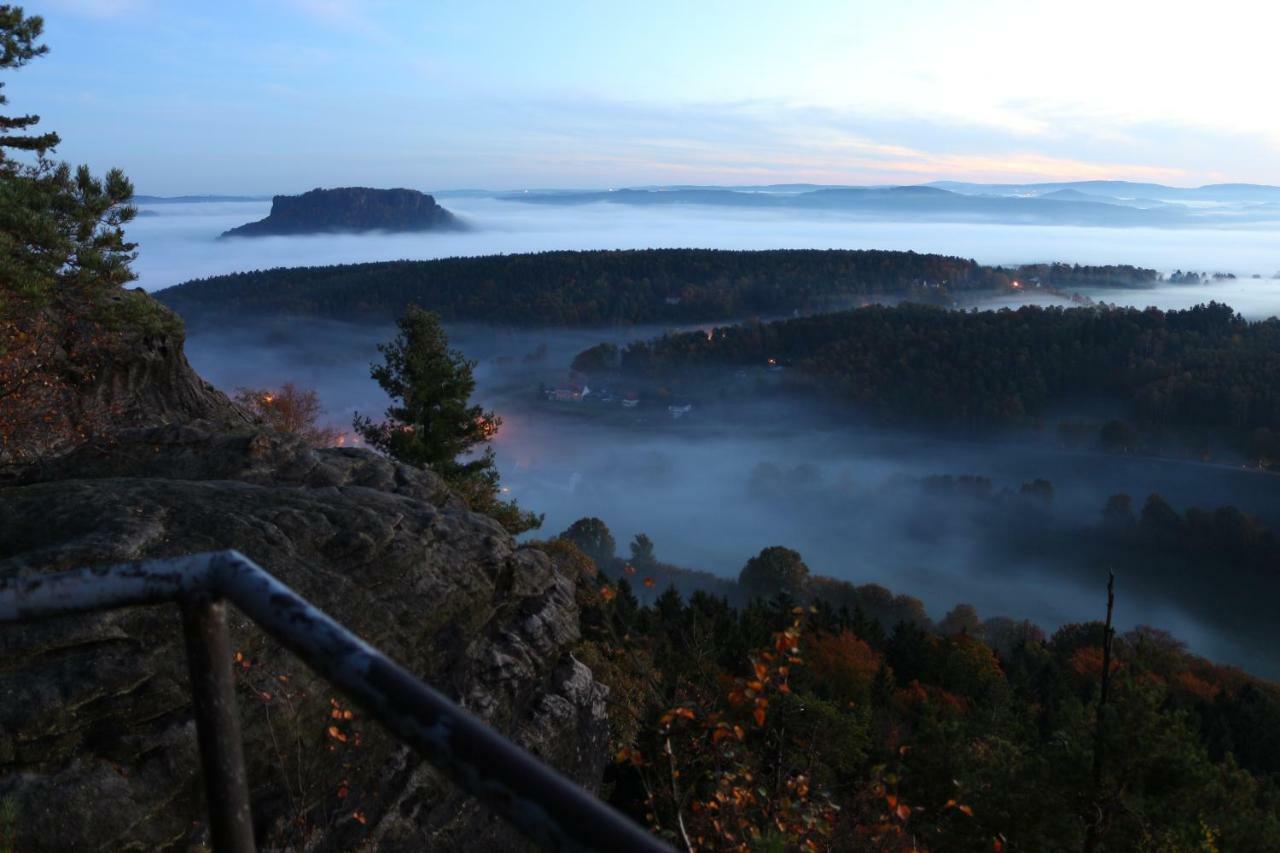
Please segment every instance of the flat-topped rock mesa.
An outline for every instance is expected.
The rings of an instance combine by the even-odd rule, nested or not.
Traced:
[[[274,195],[270,214],[264,219],[233,228],[223,233],[222,237],[276,236],[321,233],[382,231],[403,232],[434,230],[461,230],[466,226],[449,211],[437,204],[431,195],[408,189],[377,189],[358,187],[329,189],[315,189],[296,196]]]

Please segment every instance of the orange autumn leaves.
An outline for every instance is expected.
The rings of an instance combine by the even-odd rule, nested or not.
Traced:
[[[617,588],[611,585],[605,585],[599,588],[599,594],[602,601],[607,604],[615,600],[617,596]],[[653,589],[657,583],[653,577],[645,577],[643,581],[644,588]]]
[[[242,649],[232,654],[233,671],[239,687],[257,700],[262,722],[271,732],[272,762],[282,777],[291,816],[288,823],[293,834],[290,849],[302,849],[311,833],[316,832],[318,815],[330,813],[318,791],[324,790],[339,803],[349,819],[361,826],[371,821],[361,806],[364,796],[346,775],[358,759],[356,751],[366,748],[356,712],[339,698],[315,692],[309,678],[298,678],[274,669],[268,661]]]
[[[827,847],[826,841],[839,815],[826,790],[816,790],[803,765],[780,773],[762,771],[757,765],[759,746],[773,739],[793,736],[770,719],[771,702],[791,693],[790,679],[793,669],[801,664],[801,610],[796,608],[794,624],[774,635],[769,645],[750,651],[745,675],[689,685],[678,702],[657,715],[643,740],[648,747],[626,746],[616,752],[615,761],[637,774],[647,794],[645,818],[653,831],[674,838],[683,850],[751,850],[767,838],[780,839],[786,849],[818,851]]]
[[[844,702],[859,702],[865,699],[882,664],[882,656],[848,629],[838,634],[810,634],[805,637],[805,656],[808,667],[818,679],[830,687],[838,699]]]
[[[714,711],[701,715],[703,729],[708,732],[713,745],[729,738],[742,742],[745,736],[744,724],[754,723],[757,728],[766,724],[770,692],[790,693],[790,687],[787,681],[791,665],[800,663],[799,650],[799,628],[798,624],[777,634],[773,648],[758,650],[751,658],[751,676],[732,679],[727,686],[726,700],[730,708],[746,714],[747,720],[732,721],[724,720],[722,712]],[[670,709],[658,717],[658,727],[664,733],[669,732],[674,724],[680,721],[694,722],[700,719],[698,712],[685,704]]]
[[[361,733],[356,731],[350,733],[343,727],[343,723],[349,723],[353,720],[354,714],[349,708],[343,708],[336,699],[330,698],[331,709],[328,716],[334,721],[326,727],[326,735],[332,740],[342,744],[350,743],[354,746],[361,746]]]
[[[1072,653],[1069,663],[1070,669],[1088,683],[1096,683],[1100,681],[1103,669],[1103,651],[1101,646],[1081,646]],[[1114,657],[1111,661],[1111,673],[1113,674],[1124,668],[1124,664]]]
[[[912,821],[930,810],[924,807],[907,803],[895,788],[900,780],[895,773],[882,773],[863,795],[867,804],[864,813],[864,821],[857,825],[855,832],[871,849],[882,851],[909,851],[913,853],[924,853],[928,850],[919,834],[920,828],[912,828]],[[969,818],[974,818],[974,809],[967,804],[952,797],[935,812],[941,814],[952,810]],[[1000,851],[1003,846],[1002,840],[996,837],[993,841],[993,850]],[[902,746],[899,752],[904,756],[911,747]]]
[[[111,426],[121,413],[120,405],[87,393],[108,361],[114,341],[103,325],[93,321],[82,312],[68,308],[57,322],[46,312],[18,312],[0,319],[0,461],[21,461],[37,458],[53,449],[64,449],[89,440]]]
[[[315,390],[295,386],[293,382],[286,382],[279,389],[259,388],[238,388],[234,398],[236,403],[245,408],[272,428],[280,432],[298,436],[312,446],[321,447],[333,445],[338,437],[338,430],[319,423],[324,409]]]

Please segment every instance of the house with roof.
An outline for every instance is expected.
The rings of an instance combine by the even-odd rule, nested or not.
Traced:
[[[559,386],[548,389],[547,394],[547,399],[559,402],[581,402],[584,398],[590,394],[589,386],[583,385],[572,384]]]

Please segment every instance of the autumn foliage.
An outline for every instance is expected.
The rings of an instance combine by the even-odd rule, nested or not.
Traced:
[[[847,701],[863,701],[868,695],[876,675],[883,663],[882,656],[848,629],[838,633],[826,634],[811,633],[805,638],[806,658],[815,677],[830,685],[837,698]]]
[[[283,798],[282,818],[272,833],[286,841],[288,849],[306,849],[345,825],[359,835],[370,820],[363,809],[370,793],[349,781],[356,776],[368,778],[370,757],[365,737],[366,719],[343,699],[333,695],[329,686],[265,641],[257,640],[252,646],[234,651],[233,668],[244,726],[266,729],[267,754],[245,756],[250,766],[261,764],[274,781],[274,795]]]
[[[0,320],[0,463],[28,462],[93,438],[111,425],[116,413],[115,407],[84,392],[93,385],[109,354],[109,331],[79,310],[68,307],[58,314],[47,310],[33,310]]]
[[[334,445],[338,437],[338,430],[320,423],[323,407],[315,391],[298,387],[292,382],[286,382],[279,388],[239,388],[234,398],[236,402],[279,432],[296,435],[312,446],[319,447]]]
[[[1025,624],[1012,643],[1005,619],[991,623],[1001,651],[986,643],[987,625],[973,612],[964,629],[948,635],[924,625],[880,625],[821,601],[757,600],[740,609],[699,591],[685,599],[670,588],[642,607],[630,585],[642,576],[621,569],[612,581],[603,572],[578,572],[586,640],[580,655],[614,691],[610,712],[615,741],[605,787],[612,803],[682,850],[997,851],[1082,850],[1090,827],[1108,850],[1280,850],[1280,756],[1272,732],[1280,727],[1280,688],[1192,656],[1169,636],[1149,628],[1117,637],[1113,644],[1112,691],[1101,734],[1107,760],[1095,786],[1096,711],[1101,671],[1100,624],[1067,625],[1049,638]],[[557,548],[587,563],[563,541],[547,547],[558,562]],[[1098,826],[1099,803],[1107,818]]]
[[[769,838],[793,848],[812,850],[823,849],[839,813],[824,791],[815,789],[805,767],[798,763],[770,772],[756,761],[755,748],[786,735],[771,724],[771,704],[790,694],[789,678],[792,668],[800,665],[801,621],[798,617],[792,624],[775,633],[770,644],[750,651],[744,675],[721,678],[711,685],[683,684],[677,694],[681,701],[657,715],[653,728],[634,746],[623,746],[616,754],[617,763],[632,772],[644,791],[645,820],[656,833],[672,836],[688,850],[729,849],[747,851]]]

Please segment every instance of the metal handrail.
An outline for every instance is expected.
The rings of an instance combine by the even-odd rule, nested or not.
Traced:
[[[213,845],[217,851],[253,852],[254,840],[232,671],[225,598],[458,784],[545,850],[671,852],[667,845],[448,699],[359,638],[237,551],[230,550],[8,579],[0,583],[0,623],[173,601],[181,606]]]

